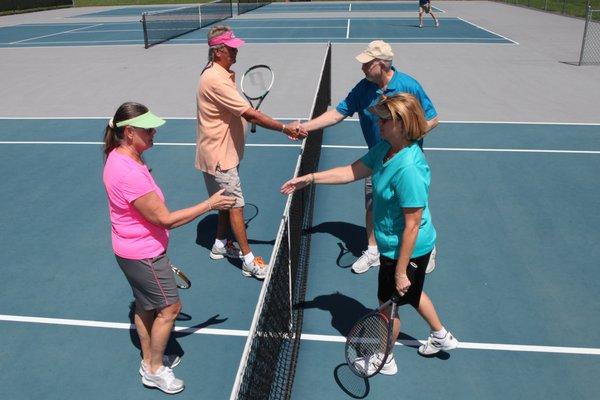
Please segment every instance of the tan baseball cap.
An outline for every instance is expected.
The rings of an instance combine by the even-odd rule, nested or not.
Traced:
[[[394,55],[390,45],[382,40],[376,40],[371,42],[363,52],[359,54],[356,58],[360,63],[367,63],[375,59],[385,60],[388,61],[392,60]]]

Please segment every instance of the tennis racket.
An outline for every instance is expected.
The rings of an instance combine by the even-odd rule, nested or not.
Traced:
[[[171,265],[171,267],[175,276],[176,283],[178,288],[183,289],[187,289],[191,287],[191,282],[187,276],[177,267],[173,265]]]
[[[269,92],[274,82],[274,74],[270,67],[266,65],[256,65],[249,68],[243,75],[241,81],[241,89],[243,94],[254,108],[258,110],[264,99]],[[256,132],[256,124],[252,122],[251,129],[252,134]],[[253,101],[257,101],[256,105],[254,105]]]
[[[373,376],[381,370],[389,355],[393,347],[395,340],[393,337],[393,320],[396,313],[399,297],[397,293],[393,293],[392,298],[378,308],[361,319],[352,327],[346,341],[345,348],[345,355],[347,363],[352,372],[359,377],[368,378]],[[388,307],[390,312],[386,313]]]

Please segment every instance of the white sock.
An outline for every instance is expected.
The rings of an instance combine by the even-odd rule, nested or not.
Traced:
[[[442,339],[446,336],[447,332],[447,331],[443,326],[442,329],[438,331],[431,331],[431,332],[435,338]]]
[[[379,254],[378,248],[375,244],[375,246],[368,246],[367,252],[371,255],[374,256],[378,256]]]
[[[227,239],[217,239],[219,238],[215,239],[214,245],[219,249],[221,249],[225,247],[227,242]]]
[[[244,262],[248,265],[252,264],[255,258],[252,252],[249,252],[249,253],[243,256],[244,260]]]

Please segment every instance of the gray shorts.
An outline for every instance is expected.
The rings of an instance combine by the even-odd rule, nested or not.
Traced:
[[[368,210],[372,210],[373,201],[373,197],[372,180],[371,176],[367,176],[364,181],[365,203],[365,209]]]
[[[236,201],[233,207],[238,208],[243,207],[245,203],[241,186],[241,182],[239,176],[238,167],[223,171],[218,168],[217,169],[214,176],[203,171],[204,179],[209,196],[211,196],[221,189],[225,189],[224,194],[235,197]]]
[[[143,309],[147,311],[164,308],[175,303],[179,300],[178,291],[173,272],[171,268],[171,262],[166,254],[149,259],[133,260],[120,257],[115,255],[117,261],[121,269],[125,275],[132,289],[135,300]]]

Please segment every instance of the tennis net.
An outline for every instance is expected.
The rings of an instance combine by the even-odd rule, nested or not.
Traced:
[[[290,399],[300,342],[303,317],[303,309],[296,306],[305,300],[310,246],[310,232],[314,203],[314,185],[289,195],[271,258],[271,269],[263,284],[249,334],[231,395],[230,400],[267,399],[271,400]],[[294,177],[317,171],[320,155],[323,131],[319,130],[311,133],[304,141],[296,166]],[[331,43],[328,43],[322,66],[321,76],[313,104],[311,119],[326,111],[331,101]]]
[[[250,0],[238,0],[238,15],[240,15],[249,11],[253,10],[271,3],[272,1]]]
[[[212,2],[199,5],[179,7],[174,9],[144,12],[142,15],[142,23],[143,27],[145,48],[158,44],[196,30],[222,20],[232,17],[232,4],[231,0],[217,0]]]

